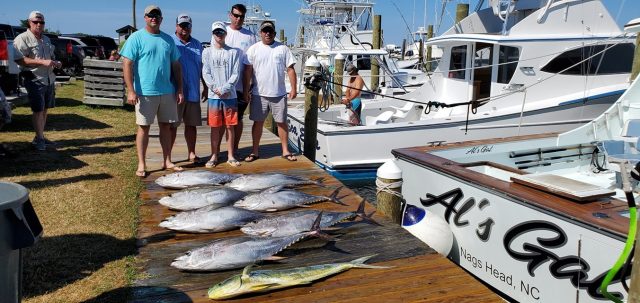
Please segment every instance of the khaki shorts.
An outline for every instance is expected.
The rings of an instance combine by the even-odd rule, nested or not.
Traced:
[[[178,122],[173,123],[173,127],[179,127],[182,121],[187,126],[201,126],[202,124],[201,109],[200,104],[197,100],[196,102],[185,101],[181,104],[178,104],[177,107],[178,118]]]
[[[250,120],[255,121],[264,121],[270,110],[276,123],[285,123],[287,116],[287,94],[280,97],[268,97],[253,95],[250,104]]]
[[[135,105],[136,115],[136,124],[145,126],[153,124],[157,114],[158,122],[163,123],[174,123],[178,121],[177,106],[177,101],[174,94],[165,94],[167,95],[151,96],[138,96],[139,102]]]

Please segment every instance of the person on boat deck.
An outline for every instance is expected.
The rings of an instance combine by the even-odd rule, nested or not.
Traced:
[[[187,147],[188,161],[195,164],[199,159],[196,155],[195,149],[197,134],[197,127],[202,125],[200,101],[202,97],[203,102],[207,96],[207,86],[204,85],[201,98],[200,89],[200,83],[206,84],[202,79],[202,59],[203,47],[200,41],[191,36],[192,26],[192,20],[190,16],[186,14],[180,14],[176,20],[176,30],[173,39],[181,55],[179,60],[181,65],[183,80],[184,102],[177,105],[178,117],[178,121],[172,124],[171,131],[171,141],[173,145],[177,136],[177,130],[181,123],[184,123],[184,135]]]
[[[341,103],[344,104],[354,112],[356,117],[350,122],[356,125],[361,125],[361,112],[362,108],[361,97],[361,91],[364,86],[364,82],[362,78],[358,73],[358,69],[353,65],[349,64],[346,69],[346,70],[350,77],[347,87],[345,91],[345,96],[342,98]]]
[[[250,47],[246,53],[248,63],[245,67],[245,76],[252,76],[253,85],[253,94],[249,94],[249,86],[244,86],[244,95],[250,105],[250,119],[254,122],[252,128],[252,153],[244,159],[247,163],[259,159],[259,145],[265,119],[270,110],[277,125],[282,151],[282,158],[291,161],[297,161],[297,157],[288,151],[287,99],[294,99],[297,95],[297,81],[294,66],[296,61],[290,49],[285,45],[275,40],[275,24],[271,21],[263,21],[260,27],[261,40]],[[285,85],[285,72],[289,79],[291,88],[288,96]]]
[[[226,26],[227,34],[225,41],[226,45],[239,49],[242,53],[242,58],[240,62],[240,67],[239,74],[241,78],[238,80],[235,88],[238,102],[238,123],[235,127],[235,134],[234,151],[238,151],[239,142],[241,138],[243,130],[243,120],[244,114],[248,105],[243,94],[243,88],[245,84],[248,86],[252,78],[248,77],[244,78],[244,70],[245,62],[247,62],[246,53],[249,47],[257,42],[255,34],[247,28],[243,26],[246,16],[247,8],[242,4],[233,4],[229,13],[230,24]],[[227,139],[229,137],[227,133]]]
[[[137,130],[136,137],[136,145],[138,161],[136,175],[140,177],[146,177],[146,155],[148,144],[150,126],[153,122],[157,115],[159,127],[159,137],[163,156],[162,169],[181,171],[185,169],[174,164],[171,160],[172,145],[171,140],[171,124],[178,121],[177,105],[184,102],[181,64],[180,63],[180,53],[171,36],[161,31],[162,13],[159,7],[150,4],[144,9],[145,28],[134,32],[127,40],[121,52],[123,59],[123,73],[127,91],[127,103],[135,106]]]
[[[212,154],[210,160],[204,165],[209,168],[215,167],[218,163],[220,147],[220,138],[222,134],[221,128],[225,125],[228,135],[227,147],[228,151],[228,159],[227,163],[233,166],[240,166],[240,162],[234,157],[235,127],[238,122],[238,106],[236,90],[236,83],[240,77],[239,70],[242,53],[239,49],[231,47],[225,44],[225,38],[227,34],[226,27],[223,22],[217,21],[212,24],[212,35],[211,46],[203,51],[203,70],[202,72],[204,80],[209,91],[208,110],[208,124],[211,128],[210,137]]]

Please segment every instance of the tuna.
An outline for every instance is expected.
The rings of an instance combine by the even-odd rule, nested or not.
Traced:
[[[244,225],[247,223],[264,217],[263,213],[229,206],[218,208],[217,204],[196,210],[179,213],[166,219],[159,224],[160,227],[182,232],[203,233],[220,232],[235,229]]]
[[[207,206],[213,206],[213,208],[217,208],[230,205],[246,196],[248,193],[227,187],[204,187],[202,188],[189,188],[175,193],[168,197],[164,197],[159,200],[159,203],[169,208],[182,211],[198,209]]]
[[[249,235],[278,237],[291,235],[308,231],[314,219],[318,217],[320,210],[310,210],[312,209],[286,213],[280,215],[265,217],[244,225],[241,229],[242,232]],[[366,215],[364,211],[365,202],[364,198],[355,212],[323,212],[322,218],[320,224],[320,228],[326,228],[347,220],[351,220],[356,217],[360,217],[365,221],[375,224],[378,224],[370,218],[373,213]]]
[[[328,237],[320,232],[319,227],[321,215],[314,221],[312,231],[284,237],[265,237],[245,236],[226,238],[217,240],[203,247],[192,250],[174,260],[170,265],[181,270],[192,271],[218,271],[243,267],[262,260],[278,260],[283,258],[273,256],[276,254],[299,241],[309,236]]]
[[[298,285],[305,285],[310,284],[314,281],[346,271],[352,268],[380,269],[391,268],[386,266],[378,266],[363,264],[376,255],[372,255],[356,259],[350,262],[325,264],[279,270],[261,270],[251,271],[251,265],[245,267],[242,274],[234,275],[215,285],[208,290],[208,298],[218,300],[232,298],[241,295],[251,293],[261,293]]]
[[[240,174],[233,174],[219,173],[206,170],[187,170],[185,171],[172,173],[158,178],[155,182],[159,185],[165,188],[176,189],[181,189],[198,186],[207,185],[220,185],[231,181],[241,176]]]
[[[304,207],[309,204],[327,201],[330,201],[342,205],[346,205],[337,198],[338,193],[342,187],[337,188],[330,196],[317,196],[308,194],[294,190],[286,190],[281,186],[275,186],[259,193],[248,195],[241,200],[234,203],[234,206],[257,211],[277,211],[284,210],[296,207]]]
[[[310,180],[302,177],[282,174],[278,173],[270,173],[268,174],[255,174],[242,176],[230,182],[230,183],[226,185],[239,190],[248,191],[258,191],[277,186],[285,186],[283,187],[310,184],[322,185],[319,181]]]

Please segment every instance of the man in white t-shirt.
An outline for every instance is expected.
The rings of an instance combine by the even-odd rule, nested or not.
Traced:
[[[235,88],[236,90],[238,105],[238,123],[235,127],[235,135],[234,150],[238,152],[238,146],[243,130],[243,116],[248,104],[248,102],[243,94],[243,89],[244,85],[249,86],[251,80],[250,76],[244,79],[244,66],[247,61],[245,54],[249,47],[257,42],[255,34],[248,29],[243,27],[247,9],[244,4],[234,4],[231,8],[229,15],[230,24],[226,28],[227,35],[225,41],[228,46],[239,49],[242,54],[239,73],[241,78],[238,80]]]
[[[296,156],[290,153],[288,147],[287,102],[287,95],[285,84],[285,72],[289,79],[291,87],[288,98],[292,99],[296,97],[297,78],[294,68],[296,61],[291,51],[287,46],[275,41],[275,24],[270,21],[263,21],[260,27],[261,41],[254,44],[247,50],[246,55],[248,63],[245,68],[245,77],[253,76],[252,80],[254,85],[252,93],[250,96],[248,86],[244,86],[244,97],[250,97],[250,119],[255,122],[252,127],[252,140],[253,146],[252,153],[244,159],[247,163],[259,159],[259,145],[263,129],[264,121],[270,110],[276,123],[282,148],[282,157],[289,161],[297,161]]]

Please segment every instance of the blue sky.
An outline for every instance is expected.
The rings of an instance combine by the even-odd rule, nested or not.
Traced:
[[[18,24],[20,18],[25,20],[31,10],[40,10],[45,14],[48,29],[69,33],[80,32],[115,37],[115,29],[132,23],[132,0],[111,0],[107,1],[85,0],[23,0],[13,1],[5,0],[0,6],[0,23]],[[150,1],[138,0],[136,8],[138,27],[144,24],[143,11],[148,4],[156,4],[162,8],[165,19],[161,29],[170,33],[174,31],[175,17],[182,12],[190,14],[194,21],[193,35],[203,41],[210,41],[210,23],[219,20],[226,21],[228,10],[232,4],[238,2],[248,4],[259,4],[275,18],[277,30],[284,28],[289,41],[293,41],[298,22],[297,10],[301,7],[302,0],[251,0],[243,1],[215,0],[162,0]],[[425,0],[375,0],[374,13],[382,15],[385,44],[400,44],[408,31],[400,13],[413,31],[424,24],[424,10]],[[640,0],[603,0],[610,13],[621,26],[633,18],[640,17]],[[461,1],[451,1],[448,5],[450,13],[445,15],[442,31],[451,25],[451,16],[455,17],[455,3],[467,3],[471,0]],[[427,0],[427,24],[434,24],[435,0]],[[477,1],[473,0],[469,8],[473,10]]]

